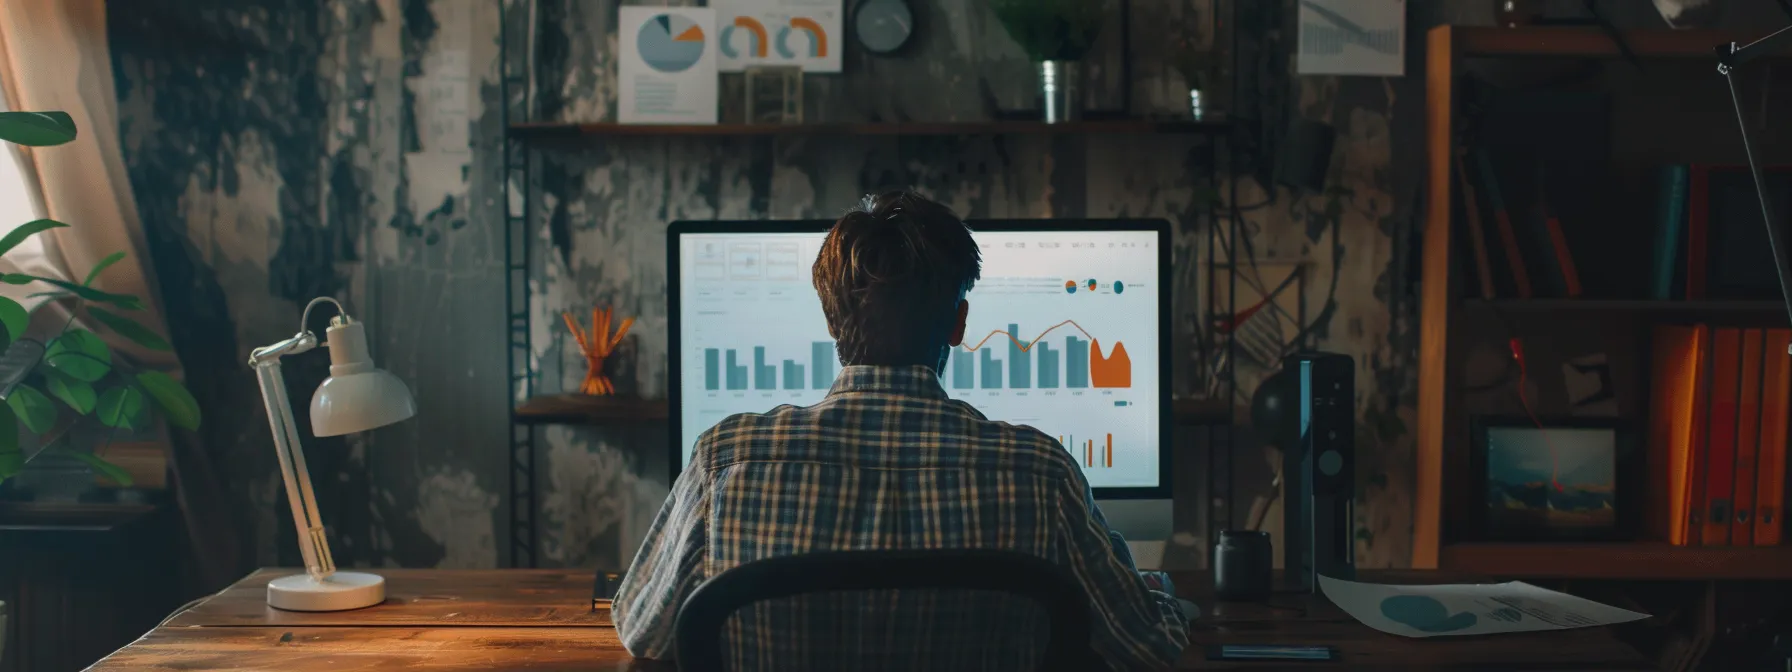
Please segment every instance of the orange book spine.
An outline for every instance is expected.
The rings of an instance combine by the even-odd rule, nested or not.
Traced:
[[[1729,541],[1733,545],[1751,545],[1753,541],[1757,457],[1762,419],[1763,344],[1764,332],[1759,329],[1747,329],[1743,334],[1741,357],[1739,410],[1734,471],[1734,488],[1732,521]]]
[[[1777,545],[1781,543],[1785,528],[1784,511],[1787,458],[1789,404],[1792,399],[1792,356],[1787,353],[1792,341],[1792,329],[1769,330],[1763,350],[1765,369],[1763,385],[1763,399],[1761,443],[1757,461],[1753,542],[1757,546]]]
[[[1692,417],[1684,462],[1685,479],[1684,494],[1686,516],[1683,523],[1684,545],[1694,546],[1701,545],[1704,514],[1706,502],[1705,491],[1706,482],[1705,473],[1711,410],[1710,403],[1713,378],[1713,330],[1702,324],[1699,338],[1694,390],[1692,397]]]
[[[1648,442],[1649,497],[1645,498],[1652,536],[1676,545],[1685,545],[1689,543],[1688,523],[1692,515],[1689,499],[1691,483],[1695,413],[1704,349],[1708,331],[1705,327],[1662,326],[1656,329],[1653,343],[1650,427]]]
[[[1704,502],[1704,518],[1700,534],[1703,546],[1728,546],[1732,512],[1739,406],[1741,356],[1741,329],[1728,328],[1714,329],[1713,338],[1712,385],[1709,400],[1709,419],[1704,457],[1705,487],[1702,498]]]

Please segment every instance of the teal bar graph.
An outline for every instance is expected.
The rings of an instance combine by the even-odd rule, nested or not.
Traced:
[[[1008,332],[1013,336],[1009,341],[1008,357],[1009,377],[1009,389],[1027,389],[1031,387],[1031,362],[1026,342],[1018,340],[1019,328],[1017,324],[1009,323]]]
[[[1089,363],[1090,351],[1089,342],[1071,336],[1066,338],[1065,363],[1064,369],[1066,388],[1087,388],[1089,384]]]
[[[823,390],[830,389],[835,378],[836,351],[834,342],[829,341],[818,341],[812,343],[811,361],[812,389]]]
[[[1060,363],[1058,357],[1059,353],[1051,349],[1048,343],[1041,341],[1034,346],[1038,359],[1038,387],[1044,389],[1058,388],[1059,384],[1059,375]]]
[[[793,359],[786,359],[779,362],[767,363],[767,347],[754,346],[750,384],[748,366],[740,362],[739,350],[710,348],[704,350],[705,384],[707,390],[725,389],[730,390],[802,390],[807,382],[812,389],[825,390],[831,388],[836,374],[835,344],[831,341],[816,341],[811,344],[811,362],[806,366]],[[782,368],[782,381],[778,380]]]
[[[990,349],[985,348],[980,351],[981,389],[1000,389],[1002,385],[1002,362],[993,358]]]
[[[776,390],[776,368],[765,363],[766,355],[766,349],[762,346],[754,346],[753,376],[754,390]]]
[[[733,391],[738,390],[746,390],[748,386],[748,374],[746,367],[737,363],[737,352],[731,349],[726,352],[726,389]]]
[[[783,389],[788,390],[798,390],[803,389],[804,371],[804,366],[796,363],[794,360],[783,360]]]
[[[951,356],[952,380],[953,389],[970,389],[974,386],[973,381],[974,362],[972,357],[968,352],[961,350],[955,350]]]
[[[720,389],[720,350],[713,348],[704,350],[705,364],[705,390],[714,391]]]

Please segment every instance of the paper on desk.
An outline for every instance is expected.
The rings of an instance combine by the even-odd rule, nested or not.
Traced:
[[[1520,582],[1493,584],[1413,585],[1386,585],[1347,581],[1321,576],[1318,581],[1322,591],[1331,601],[1360,622],[1382,632],[1416,638],[1450,635],[1474,635],[1568,629],[1627,622],[1647,618],[1647,614],[1632,612]]]

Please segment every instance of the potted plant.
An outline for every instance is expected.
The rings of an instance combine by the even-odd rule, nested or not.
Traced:
[[[1051,124],[1078,118],[1081,109],[1080,93],[1081,63],[1105,22],[1105,3],[1101,0],[989,0],[994,13],[1007,32],[1038,66],[1045,121]]]
[[[0,296],[0,395],[9,409],[0,411],[0,485],[17,475],[28,460],[43,454],[64,455],[83,462],[108,479],[126,487],[133,483],[129,473],[90,452],[73,448],[69,429],[82,422],[96,422],[108,429],[105,435],[151,427],[158,415],[176,428],[197,429],[201,418],[198,403],[183,385],[161,371],[139,370],[90,330],[73,326],[77,316],[151,350],[172,350],[165,338],[128,315],[143,308],[138,297],[101,291],[91,286],[103,271],[126,256],[118,251],[99,261],[79,283],[18,273],[0,273],[0,283],[44,286],[42,306],[54,301],[66,302],[72,315],[57,332],[42,342],[25,336],[32,315],[20,302]],[[47,147],[72,142],[77,134],[72,118],[63,112],[0,112],[0,139],[29,147]],[[0,257],[34,234],[69,225],[52,220],[42,219],[22,224],[0,238]],[[20,441],[20,424],[32,435],[56,434],[27,456]]]

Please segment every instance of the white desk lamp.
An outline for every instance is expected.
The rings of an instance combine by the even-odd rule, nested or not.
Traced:
[[[274,608],[296,611],[336,611],[368,607],[385,601],[384,578],[368,573],[336,572],[306,465],[281,371],[280,358],[310,351],[319,345],[316,336],[306,328],[311,309],[323,301],[335,305],[338,312],[325,333],[332,364],[329,377],[318,387],[311,401],[311,420],[314,436],[328,437],[365,431],[406,420],[415,414],[415,402],[406,385],[395,376],[372,366],[364,325],[349,318],[334,298],[320,297],[307,304],[297,336],[253,351],[249,360],[257,374],[272,430],[289,504],[300,539],[299,547],[306,566],[306,574],[278,578],[268,582],[267,603]]]

